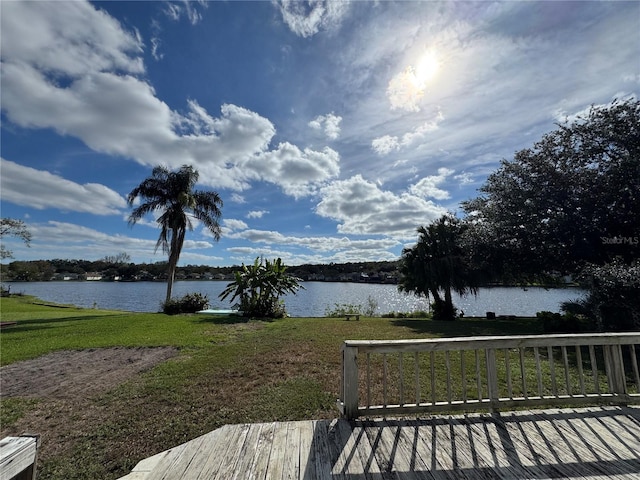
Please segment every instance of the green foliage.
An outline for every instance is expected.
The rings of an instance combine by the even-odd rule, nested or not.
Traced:
[[[584,316],[569,312],[562,314],[555,312],[544,311],[535,313],[538,320],[542,322],[544,333],[548,334],[563,333],[585,333],[594,331],[595,326],[589,319]]]
[[[195,293],[189,293],[180,298],[171,300],[163,303],[162,308],[163,313],[170,315],[189,313],[194,313],[209,307],[209,301],[208,296],[197,292]]]
[[[612,262],[602,266],[590,265],[586,266],[581,273],[579,279],[588,292],[585,298],[572,302],[565,302],[562,306],[564,312],[580,315],[586,319],[600,331],[635,331],[640,330],[640,258],[627,265],[620,258]]]
[[[156,248],[162,247],[162,251],[169,254],[166,303],[170,302],[176,267],[184,242],[187,230],[193,230],[190,216],[203,223],[206,228],[211,232],[217,241],[220,237],[220,227],[218,222],[221,215],[222,201],[217,192],[194,190],[200,174],[189,165],[184,165],[176,172],[171,172],[166,167],[160,166],[154,168],[151,177],[146,179],[129,193],[127,200],[129,206],[133,206],[135,201],[140,196],[144,201],[134,208],[129,217],[129,223],[133,225],[148,214],[154,212],[162,212],[157,221],[161,229]]]
[[[332,318],[338,318],[343,317],[348,314],[361,314],[362,305],[348,304],[345,303],[341,304],[336,303],[333,308],[327,307],[325,310],[325,317]]]
[[[417,244],[413,247],[403,249],[400,269],[402,277],[398,287],[400,291],[411,292],[417,295],[433,296],[434,318],[441,320],[453,320],[456,316],[456,310],[452,303],[451,294],[452,290],[462,295],[470,292],[475,294],[482,278],[481,272],[472,263],[463,246],[462,239],[468,226],[452,215],[445,215],[428,226],[418,228],[419,237]],[[444,300],[440,294],[440,290],[444,291]]]
[[[443,320],[448,321],[455,319],[457,315],[457,309],[451,302],[447,302],[437,299],[431,304],[432,314],[432,318],[439,321]]]
[[[325,310],[325,317],[334,318],[343,317],[348,314],[358,314],[369,317],[373,317],[378,309],[378,302],[370,294],[365,305],[357,304],[341,304],[335,303],[333,308],[327,307]]]
[[[301,287],[296,278],[286,273],[287,268],[279,257],[273,261],[261,259],[257,257],[252,265],[248,266],[243,264],[240,271],[235,272],[235,280],[227,285],[218,297],[222,300],[231,297],[230,301],[239,300],[238,306],[245,316],[255,318],[281,318],[287,315],[284,304],[279,297],[288,293],[295,294]]]
[[[493,270],[503,278],[507,277],[531,279],[546,273],[576,274],[587,263],[603,265],[618,257],[627,263],[640,256],[640,125],[640,100],[632,98],[625,101],[616,101],[608,106],[595,106],[571,122],[567,121],[529,148],[517,152],[512,160],[503,160],[501,167],[489,177],[480,190],[481,196],[462,205],[472,227],[473,239],[468,243],[477,262]]]

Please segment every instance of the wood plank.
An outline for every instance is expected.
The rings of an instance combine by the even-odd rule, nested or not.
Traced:
[[[197,473],[197,477],[192,477],[198,480],[211,480],[217,478],[221,478],[220,471],[223,466],[222,459],[226,459],[230,452],[231,445],[238,442],[239,437],[241,437],[248,427],[243,424],[239,425],[227,425],[219,429],[220,433],[219,440],[215,442],[201,453],[207,457],[202,463],[202,470]]]
[[[344,476],[348,478],[351,475],[364,475],[364,467],[362,464],[361,459],[356,450],[351,428],[348,422],[344,420],[339,419],[331,422],[329,440],[333,441],[332,448],[336,455],[335,461],[332,466],[332,474]]]
[[[266,480],[282,480],[285,457],[287,453],[286,448],[286,443],[288,427],[286,423],[276,423],[274,426],[273,444],[265,477]]]
[[[314,423],[313,421],[304,421],[300,422],[297,422],[300,431],[299,460],[299,480],[313,480],[314,477],[312,476],[314,467],[313,437]]]
[[[232,478],[237,464],[239,460],[239,455],[242,449],[251,426],[250,424],[242,424],[238,425],[233,425],[232,434],[227,437],[223,442],[228,444],[228,448],[225,454],[220,458],[224,460],[218,470],[215,478],[218,480],[227,480]]]
[[[20,437],[5,437],[0,442],[0,477],[10,479],[27,469],[31,468],[34,464],[36,460],[37,450],[37,438],[30,436],[22,436]]]
[[[287,436],[285,446],[285,450],[283,466],[283,474],[281,478],[284,480],[298,480],[300,475],[300,430],[298,426],[298,422],[287,422]]]
[[[315,476],[311,478],[322,480],[332,480],[332,460],[334,457],[332,456],[328,441],[328,431],[330,423],[328,420],[320,420],[315,422],[314,423],[313,440],[314,472]]]
[[[271,456],[271,451],[273,447],[273,442],[276,424],[276,422],[265,424],[261,424],[260,433],[257,441],[255,457],[249,473],[246,478],[250,480],[263,479],[265,478]]]
[[[355,447],[363,467],[366,480],[367,479],[379,479],[382,472],[376,460],[374,452],[368,438],[364,425],[360,422],[356,422],[355,424],[352,424],[352,436],[355,443]]]
[[[173,456],[172,461],[168,464],[166,469],[162,473],[162,475],[154,475],[154,478],[157,478],[161,480],[167,480],[179,478],[184,478],[184,474],[189,465],[199,453],[207,435],[202,436],[197,438],[184,444],[185,448],[181,451],[180,455]]]
[[[263,424],[251,424],[245,437],[240,450],[238,453],[238,460],[233,471],[233,480],[246,480],[250,475],[257,450]]]

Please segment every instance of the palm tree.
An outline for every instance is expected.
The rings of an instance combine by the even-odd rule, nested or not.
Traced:
[[[169,254],[167,291],[165,303],[171,299],[172,290],[176,268],[184,242],[187,229],[192,230],[193,226],[190,216],[203,223],[206,228],[211,231],[216,241],[220,239],[220,230],[219,221],[221,214],[222,201],[217,192],[209,191],[193,190],[196,184],[200,174],[189,165],[183,165],[177,172],[173,172],[162,166],[158,166],[153,169],[152,175],[131,191],[127,197],[128,204],[132,207],[136,198],[140,197],[143,203],[133,209],[129,217],[129,224],[132,225],[149,213],[156,211],[162,212],[156,222],[162,227],[156,246],[156,250],[161,246],[164,252]]]
[[[461,244],[461,239],[465,226],[455,217],[451,215],[445,215],[426,227],[422,226],[418,228],[419,239],[415,247],[403,249],[401,263],[402,279],[398,287],[401,291],[413,292],[417,295],[432,296],[434,300],[434,318],[449,320],[455,318],[455,310],[452,300],[452,290],[462,295],[470,292],[475,294],[480,280],[480,272],[470,265],[470,260]],[[440,296],[440,291],[444,291],[444,299]]]

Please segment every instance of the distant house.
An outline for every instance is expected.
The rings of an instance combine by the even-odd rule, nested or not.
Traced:
[[[86,272],[85,279],[88,281],[101,281],[103,278],[102,274],[97,272],[88,272],[87,274]]]

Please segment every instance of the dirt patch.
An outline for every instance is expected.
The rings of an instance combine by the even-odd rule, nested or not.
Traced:
[[[177,355],[178,349],[171,347],[162,347],[158,348],[111,348],[56,352],[33,359],[14,363],[1,368],[2,388],[0,394],[3,398],[10,397],[56,399],[65,399],[86,398],[109,390],[139,373],[150,369],[157,364]]]

